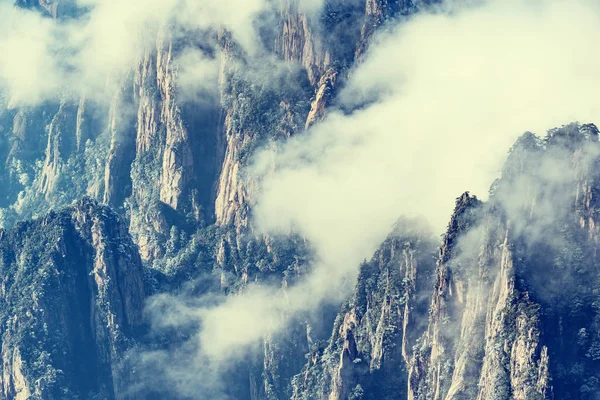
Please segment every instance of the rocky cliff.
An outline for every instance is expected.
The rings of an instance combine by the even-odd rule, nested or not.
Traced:
[[[595,269],[598,241],[596,200],[600,146],[596,126],[572,124],[552,131],[543,140],[527,132],[512,148],[501,178],[493,184],[489,200],[485,203],[468,194],[460,196],[438,252],[436,242],[403,220],[370,261],[362,264],[354,292],[336,316],[329,339],[322,326],[315,332],[312,321],[292,318],[287,331],[263,337],[262,351],[243,362],[232,377],[231,394],[237,398],[352,399],[540,399],[563,398],[594,399],[599,375],[597,293],[598,278]],[[86,199],[60,212],[1,231],[3,314],[5,329],[2,340],[3,390],[6,398],[67,398],[71,396],[125,398],[128,371],[120,361],[141,330],[144,293],[141,259],[127,232],[129,225],[105,207]],[[251,281],[269,280],[284,274],[283,287],[292,283],[307,270],[309,249],[302,250],[302,238],[242,240],[234,227],[200,230],[188,240],[172,234],[165,248],[178,273],[182,260],[197,258],[199,267],[219,272],[221,291],[237,294]],[[562,166],[558,175],[547,166]],[[330,318],[321,313],[321,326]],[[306,352],[307,361],[303,368],[300,361]],[[78,378],[82,370],[88,378]],[[226,235],[238,236],[233,242]]]
[[[176,338],[144,336],[142,312],[147,294],[189,291],[196,295],[239,296],[253,283],[270,283],[282,296],[311,269],[312,245],[295,233],[280,238],[254,234],[251,216],[257,185],[244,171],[258,148],[288,139],[324,120],[355,64],[363,61],[374,33],[391,21],[408,17],[436,1],[384,0],[327,1],[319,14],[305,12],[297,0],[285,0],[273,4],[271,25],[261,28],[257,53],[246,52],[227,29],[197,32],[183,39],[166,24],[152,29],[152,43],[115,86],[107,104],[80,93],[33,106],[18,106],[0,96],[0,227],[0,274],[1,392],[4,399],[153,398],[133,377],[144,366],[129,362],[128,353],[165,348],[187,334],[178,331]],[[350,298],[309,315],[280,315],[288,328],[263,335],[258,346],[225,374],[224,398],[258,399],[596,399],[600,390],[600,284],[596,264],[600,237],[597,199],[600,188],[598,131],[595,126],[574,124],[550,131],[544,140],[528,132],[516,143],[486,203],[467,193],[457,199],[455,210],[441,243],[402,220],[370,260],[362,264]],[[191,49],[219,66],[213,89],[190,98],[179,88],[180,56]],[[79,12],[72,1],[16,1],[53,19],[71,18]],[[156,398],[183,398],[174,385],[149,389]],[[192,393],[191,398],[202,398],[206,393]]]
[[[502,179],[496,183],[490,201],[483,207],[466,194],[458,200],[457,210],[442,248],[432,300],[429,327],[421,339],[417,354],[410,363],[409,398],[429,399],[492,398],[538,399],[553,398],[593,398],[598,365],[586,348],[592,342],[577,341],[578,332],[588,332],[596,322],[594,284],[594,260],[596,252],[594,197],[598,157],[598,130],[593,126],[571,125],[551,132],[544,141],[526,133],[515,145],[505,167]],[[565,174],[553,175],[549,165],[564,167]]]
[[[595,126],[574,124],[550,131],[548,137],[542,140],[529,133],[520,138],[511,151],[501,179],[494,183],[489,201],[484,203],[467,193],[459,197],[437,258],[437,267],[432,266],[431,248],[420,254],[425,262],[415,262],[419,252],[408,242],[387,241],[370,263],[362,266],[354,296],[343,308],[334,325],[333,334],[321,350],[315,346],[303,371],[294,378],[294,399],[549,399],[556,398],[596,399],[599,368],[595,355],[598,314],[595,310],[597,273],[594,260],[597,254],[596,200],[599,152],[598,131]],[[415,286],[415,276],[428,276],[435,269],[433,277]],[[420,324],[411,325],[416,309]],[[429,305],[411,304],[411,298]],[[563,170],[556,175],[556,165]]]
[[[126,398],[123,390],[129,382],[120,367],[126,351],[133,344],[132,340],[142,332],[142,305],[145,297],[141,259],[127,231],[127,224],[111,211],[90,200],[83,200],[64,210],[50,214],[34,222],[20,223],[10,230],[0,231],[0,283],[2,331],[1,344],[2,376],[0,388],[4,399]]]
[[[273,10],[279,21],[274,31],[261,37],[265,55],[247,55],[226,31],[193,33],[201,36],[191,44],[175,36],[165,25],[156,29],[154,43],[117,86],[110,105],[95,104],[82,94],[40,107],[18,108],[5,103],[0,118],[4,140],[0,141],[0,152],[8,167],[0,176],[8,189],[2,198],[0,219],[7,228],[17,220],[39,215],[86,195],[129,214],[131,222],[131,231],[144,259],[151,260],[164,256],[162,245],[171,226],[215,222],[219,225],[235,225],[239,234],[248,228],[247,211],[253,200],[253,182],[245,182],[242,171],[256,148],[269,142],[290,136],[322,120],[341,82],[345,80],[353,64],[365,50],[374,29],[395,16],[413,13],[428,3],[375,1],[327,2],[320,16],[305,13],[296,0],[285,0]],[[218,94],[202,93],[202,100],[186,98],[177,86],[179,55],[191,49],[217,59],[220,66]],[[56,19],[76,15],[71,1],[40,1],[16,2],[19,6],[39,9]],[[271,65],[265,65],[262,59],[275,56]],[[273,75],[267,69],[279,71]]]
[[[365,262],[361,267],[352,298],[344,304],[334,323],[332,336],[326,341],[312,341],[307,364],[293,380],[293,399],[406,399],[407,379],[406,362],[411,356],[417,333],[422,329],[423,320],[427,318],[427,304],[425,294],[430,292],[433,280],[436,242],[412,228],[410,223],[404,222],[397,225],[396,232],[387,239],[369,262]]]

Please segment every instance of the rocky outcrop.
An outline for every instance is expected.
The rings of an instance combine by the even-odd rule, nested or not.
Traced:
[[[88,194],[96,198],[101,198],[104,190],[100,168],[105,159],[101,131],[103,107],[82,97],[76,102],[65,99],[56,104],[49,102],[43,106],[31,108],[9,109],[4,113],[13,129],[0,131],[11,145],[7,152],[0,150],[1,155],[5,161],[7,177],[3,192],[7,199],[1,211],[5,216],[3,226],[10,227],[19,219],[25,219],[44,214],[52,208],[66,206],[74,200]]]
[[[466,193],[457,199],[455,211],[449,224],[448,232],[444,238],[444,243],[441,247],[430,309],[430,322],[424,337],[420,339],[421,347],[415,355],[413,360],[409,360],[408,399],[425,398],[443,398],[441,385],[447,384],[451,372],[445,364],[447,357],[451,357],[454,337],[460,329],[455,321],[461,321],[461,315],[467,308],[465,304],[465,282],[459,278],[454,270],[448,267],[448,263],[454,260],[460,251],[457,243],[462,235],[466,233],[477,222],[477,210],[481,203],[475,198]],[[427,393],[419,386],[422,381],[428,381]],[[477,310],[469,310],[471,314]]]
[[[303,371],[294,378],[292,399],[320,399],[339,400],[351,398],[378,399],[406,399],[406,370],[404,358],[410,353],[416,337],[412,332],[420,329],[419,321],[428,314],[424,294],[428,292],[432,284],[435,241],[417,236],[406,236],[412,229],[403,223],[375,254],[371,261],[362,265],[354,293],[350,301],[344,305],[334,324],[333,334],[323,349],[314,344]]]
[[[2,395],[6,398],[14,397],[16,399],[23,400],[31,398],[32,395],[28,383],[24,377],[23,368],[23,363],[20,352],[18,349],[12,351],[2,348],[2,357],[3,363],[2,367],[3,373],[2,379],[3,383],[3,388]]]
[[[409,399],[509,399],[589,398],[589,380],[598,373],[598,364],[582,363],[577,378],[564,372],[565,364],[578,363],[574,357],[584,349],[565,351],[566,342],[575,343],[578,330],[588,332],[590,323],[595,326],[597,317],[592,313],[588,321],[581,320],[581,311],[573,312],[573,302],[578,303],[577,309],[590,307],[593,300],[581,279],[594,269],[591,264],[598,245],[588,229],[596,222],[582,223],[594,205],[582,200],[581,194],[597,184],[598,132],[594,126],[570,125],[550,132],[548,138],[543,141],[530,134],[524,135],[514,147],[505,167],[502,179],[494,185],[492,197],[487,205],[478,207],[478,216],[467,226],[451,223],[441,254],[432,302],[430,323],[415,356],[410,362],[409,383]],[[465,196],[458,200],[454,221],[471,207],[469,197]],[[557,165],[563,171],[557,175],[539,165]],[[569,320],[570,329],[564,329],[565,318]],[[588,254],[585,261],[574,254]],[[570,379],[580,379],[576,385]]]
[[[108,129],[108,134],[110,134],[110,146],[104,168],[102,181],[104,190],[101,198],[103,203],[112,207],[121,207],[126,199],[132,195],[132,187],[131,168],[136,152],[136,129],[135,120],[131,113],[121,111],[133,102],[133,94],[126,90],[126,86],[122,85],[121,89],[114,96],[111,103],[108,114],[109,118]],[[99,198],[100,191],[89,193],[95,198]]]
[[[156,54],[157,73],[156,77],[161,98],[160,121],[165,127],[166,131],[165,146],[162,162],[162,167],[159,184],[160,188],[160,200],[176,210],[181,207],[181,198],[194,173],[191,143],[188,132],[184,127],[179,107],[173,98],[175,90],[175,77],[172,70],[173,43],[163,44],[157,43],[158,50]],[[164,47],[164,51],[159,50]]]
[[[364,56],[367,50],[371,38],[379,26],[385,22],[387,18],[393,16],[394,10],[392,8],[396,2],[389,2],[386,0],[366,0],[365,11],[365,19],[361,29],[360,38],[356,51],[355,56],[357,60],[361,60]]]
[[[326,113],[327,107],[334,96],[337,77],[337,72],[330,68],[321,78],[318,84],[318,88],[316,92],[314,100],[312,102],[310,111],[307,117],[305,127],[306,129],[324,119]]]
[[[10,231],[0,231],[0,283],[2,331],[2,380],[0,385],[4,398],[55,398],[68,399],[98,397],[121,399],[127,398],[124,388],[127,383],[125,371],[120,370],[120,363],[134,336],[139,335],[142,324],[142,308],[145,294],[143,285],[141,260],[127,232],[127,225],[108,209],[90,200],[83,200],[66,210],[48,215],[35,222],[20,223]]]
[[[164,255],[165,232],[174,224],[180,227],[215,222],[221,226],[234,225],[239,233],[249,228],[247,216],[256,182],[248,181],[242,172],[256,148],[266,142],[286,138],[324,119],[328,108],[352,66],[359,41],[368,41],[359,34],[365,17],[380,13],[385,20],[398,7],[376,2],[357,0],[349,3],[327,2],[321,13],[307,13],[296,0],[287,0],[277,5],[273,16],[279,19],[273,32],[262,37],[264,46],[278,58],[274,69],[244,53],[226,32],[220,32],[217,39],[211,32],[196,33],[199,39],[185,42],[171,35],[167,26],[157,27],[155,44],[120,82],[109,107],[94,104],[84,95],[77,99],[66,100],[45,109],[15,110],[15,143],[7,159],[16,171],[0,179],[8,182],[5,209],[4,225],[9,226],[16,220],[42,214],[50,209],[64,206],[85,194],[130,215],[130,228],[145,260],[152,261]],[[208,94],[200,100],[182,97],[177,84],[178,74],[177,57],[188,49],[205,53],[206,57],[222,57],[219,94]],[[19,6],[38,8],[41,12],[58,18],[76,15],[73,1],[18,1]],[[281,68],[280,60],[290,68]]]
[[[200,105],[189,104],[178,97],[176,84],[177,71],[174,59],[176,50],[166,31],[160,31],[155,48],[148,52],[136,68],[134,76],[134,95],[133,102],[137,108],[137,130],[135,142],[135,159],[132,166],[131,229],[145,259],[150,260],[163,254],[161,247],[161,233],[165,233],[164,226],[175,223],[176,219],[193,221],[197,223],[201,221],[212,222],[215,197],[215,183],[218,167],[219,147],[219,106],[208,101]],[[124,149],[118,153],[127,154]]]
[[[226,135],[228,138],[226,147],[225,156],[217,188],[217,195],[215,205],[216,219],[216,223],[220,225],[225,225],[234,224],[239,228],[247,228],[248,224],[247,215],[242,214],[237,217],[239,210],[243,212],[243,208],[248,206],[247,201],[247,191],[240,175],[241,166],[238,160],[241,147],[245,144],[239,140],[231,130],[231,122],[232,116],[226,116]]]
[[[42,176],[39,190],[48,198],[56,189],[56,183],[61,173],[62,165],[73,150],[73,138],[69,129],[69,122],[73,121],[77,112],[75,108],[67,104],[62,104],[49,126],[48,141],[46,150],[45,163],[42,170]]]
[[[540,139],[529,133],[525,134],[512,149],[501,178],[492,187],[490,200],[485,203],[466,193],[457,199],[455,211],[443,240],[432,285],[413,284],[427,270],[426,263],[410,261],[420,254],[408,246],[398,258],[402,247],[388,240],[370,263],[362,266],[355,294],[336,319],[332,336],[323,347],[314,347],[307,356],[308,362],[293,382],[293,399],[546,399],[559,398],[594,399],[599,374],[598,314],[595,310],[597,277],[595,263],[598,247],[596,229],[599,146],[596,126],[572,124],[549,132],[548,138]],[[403,280],[388,267],[395,262],[401,266]],[[429,305],[416,306],[410,301],[429,297]]]
[[[298,63],[304,67],[307,73],[309,81],[315,87],[327,68],[331,63],[331,56],[324,43],[317,24],[310,19],[309,15],[301,12],[298,8],[298,0],[283,0],[279,13],[280,15],[280,34],[275,37],[275,49],[285,61]]]

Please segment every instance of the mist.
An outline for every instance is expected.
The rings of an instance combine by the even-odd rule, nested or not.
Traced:
[[[51,100],[77,99],[82,95],[99,102],[109,103],[121,81],[142,58],[147,51],[160,46],[158,38],[165,37],[174,38],[196,36],[200,33],[227,31],[246,54],[251,57],[263,51],[257,31],[260,22],[268,21],[268,15],[275,13],[277,4],[267,0],[227,0],[218,2],[190,0],[75,0],[80,13],[53,19],[39,12],[15,7],[12,0],[0,0],[0,90],[8,107],[35,106]],[[178,83],[184,97],[189,97],[191,92],[216,86],[218,72],[213,58],[207,56],[203,50],[189,43],[176,58],[175,63],[184,75]],[[322,7],[322,0],[299,0],[298,8],[312,14]],[[217,48],[216,43],[206,35],[204,46]]]
[[[283,291],[276,288],[254,288],[244,295],[228,299],[222,306],[201,311],[205,326],[198,337],[207,355],[217,359],[234,355],[266,334],[283,326],[282,313],[306,311],[325,301],[339,301],[347,295],[347,282],[354,280],[360,261],[370,257],[389,232],[398,216],[424,217],[438,234],[443,233],[457,196],[468,190],[484,200],[514,140],[527,130],[542,133],[548,128],[572,121],[594,121],[600,113],[600,106],[595,100],[600,84],[596,71],[600,69],[600,58],[593,49],[600,36],[598,7],[592,1],[544,1],[530,2],[513,0],[488,2],[421,15],[391,28],[377,37],[364,62],[353,71],[347,86],[338,97],[339,111],[330,112],[327,120],[276,148],[263,151],[257,157],[249,174],[259,177],[260,188],[254,212],[254,221],[260,232],[275,234],[297,231],[315,246],[318,260],[311,274],[302,283]]]
[[[513,142],[525,131],[542,133],[548,128],[572,121],[593,122],[600,116],[600,103],[595,99],[600,90],[600,54],[595,50],[600,40],[600,7],[593,0],[493,0],[460,6],[455,4],[396,23],[377,35],[361,64],[351,71],[346,87],[340,92],[326,120],[291,139],[259,152],[245,174],[259,183],[252,215],[256,235],[298,233],[315,247],[317,261],[307,278],[288,288],[252,285],[242,294],[208,306],[201,300],[190,304],[186,299],[171,297],[159,299],[169,305],[170,312],[154,315],[157,326],[199,326],[181,351],[189,357],[159,352],[145,355],[147,364],[182,364],[164,379],[184,382],[180,389],[186,394],[187,384],[203,374],[212,386],[207,398],[217,398],[219,371],[246,354],[262,337],[285,328],[288,314],[308,312],[326,302],[339,302],[346,298],[354,283],[360,262],[371,255],[390,232],[399,216],[424,218],[436,234],[443,234],[457,196],[468,190],[484,200]],[[0,87],[11,105],[37,105],[60,96],[75,97],[85,91],[106,101],[121,76],[127,73],[147,49],[157,45],[155,32],[173,22],[184,31],[226,28],[249,55],[261,50],[254,23],[269,7],[267,0],[230,0],[219,2],[176,0],[85,0],[78,3],[90,8],[82,17],[58,21],[0,2]],[[193,47],[179,56],[179,82],[184,97],[194,98],[199,91],[216,90],[217,64],[202,52]],[[322,5],[320,1],[310,0],[301,5],[315,12]]]

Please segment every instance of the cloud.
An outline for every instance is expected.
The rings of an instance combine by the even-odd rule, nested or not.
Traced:
[[[275,11],[274,5],[269,0],[226,0],[222,1],[202,0],[78,0],[77,5],[82,10],[77,16],[60,19],[52,19],[37,12],[15,7],[8,0],[0,0],[0,52],[0,91],[7,93],[12,104],[36,105],[47,100],[55,100],[62,96],[79,96],[82,91],[101,100],[108,100],[121,80],[142,58],[146,51],[163,44],[158,39],[160,30],[167,36],[204,32],[226,29],[245,51],[252,55],[262,49],[256,29],[268,14]],[[214,65],[199,63],[192,68],[187,66],[188,78],[201,79],[200,85],[210,84],[216,77],[212,72]],[[314,13],[321,5],[321,0],[302,0],[298,3],[301,9]],[[187,48],[176,50],[183,51],[183,61],[190,61],[191,53],[200,50],[188,41]],[[217,43],[202,43],[207,47]],[[183,82],[186,86],[189,82],[184,76]],[[200,72],[201,66],[208,67]],[[283,5],[288,0],[280,0]]]
[[[343,298],[346,282],[353,279],[360,261],[370,256],[389,232],[394,221],[400,216],[424,216],[440,234],[447,223],[457,196],[468,189],[484,199],[512,143],[525,130],[544,132],[545,128],[575,120],[594,121],[600,114],[600,104],[595,100],[600,88],[600,57],[595,50],[600,34],[598,6],[592,1],[495,1],[418,16],[378,36],[365,61],[352,74],[347,87],[337,100],[346,111],[331,112],[327,120],[284,144],[276,151],[268,150],[258,155],[253,172],[262,178],[254,215],[257,226],[264,232],[284,232],[295,229],[316,247],[319,261],[305,281],[287,289],[284,297],[279,290],[258,288],[244,296],[232,298],[220,307],[203,311],[203,320],[207,323],[200,336],[210,355],[216,357],[237,352],[278,326],[281,312],[308,310],[323,301]],[[235,316],[253,316],[248,320]]]
[[[171,12],[172,2],[149,1],[143,3],[139,1],[121,2],[107,0],[103,1],[81,1],[79,5],[87,7],[87,11],[78,18],[59,20],[52,19],[37,12],[15,7],[5,2],[0,4],[0,11],[3,17],[0,27],[0,46],[3,56],[0,62],[0,89],[8,93],[13,104],[35,105],[47,100],[54,100],[66,96],[79,96],[82,91],[98,97],[111,91],[110,82],[115,82],[133,66],[156,37],[149,34],[150,28],[156,35],[156,25],[167,22]]]
[[[196,338],[202,355],[217,362],[239,355],[269,332],[280,330],[285,324],[284,313],[310,310],[325,301],[341,300],[352,285],[359,263],[374,252],[399,216],[423,216],[441,233],[451,213],[455,197],[467,189],[484,198],[511,144],[524,130],[539,131],[574,120],[595,121],[600,114],[600,103],[596,98],[600,90],[600,56],[595,48],[600,41],[599,6],[593,0],[495,0],[418,16],[378,35],[364,61],[352,73],[347,86],[337,98],[340,110],[331,112],[325,122],[281,145],[277,151],[267,150],[258,155],[251,173],[260,177],[260,189],[253,215],[260,231],[273,233],[297,230],[316,247],[318,261],[308,278],[286,289],[256,286],[215,306],[196,305],[185,309],[185,319],[201,322],[202,328]],[[79,0],[79,4],[90,9],[79,18],[57,21],[0,2],[0,86],[15,103],[33,104],[82,90],[101,94],[137,63],[145,50],[156,45],[156,30],[173,25],[185,30],[214,30],[225,26],[250,54],[259,47],[255,24],[270,7],[267,0],[194,1],[190,0]],[[194,92],[215,80],[213,62],[193,47],[177,55],[180,66],[179,84]],[[308,0],[300,5],[315,12],[323,4],[319,1]]]
[[[177,57],[175,63],[178,67],[177,80],[177,86],[179,89],[179,93],[182,99],[199,102],[204,100],[208,96],[217,92],[218,87],[219,73],[220,72],[218,59],[208,56],[201,51],[196,49],[185,49],[182,54]]]
[[[14,101],[27,102],[35,102],[47,96],[52,95],[57,91],[57,85],[63,78],[59,76],[57,61],[52,53],[52,49],[47,40],[53,35],[53,23],[48,19],[41,18],[38,14],[32,12],[18,11],[8,3],[0,3],[0,13],[3,21],[0,25],[0,70],[0,85],[7,88],[12,95]]]

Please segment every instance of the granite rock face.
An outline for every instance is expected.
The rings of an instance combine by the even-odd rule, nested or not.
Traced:
[[[306,14],[297,0],[274,2],[270,29],[259,29],[263,54],[247,54],[226,30],[195,32],[184,40],[163,25],[152,31],[152,43],[115,86],[110,102],[103,104],[82,94],[31,107],[0,103],[0,227],[0,392],[5,399],[70,399],[203,398],[202,391],[181,393],[174,384],[148,390],[136,374],[148,365],[135,364],[131,355],[168,349],[188,333],[148,336],[144,308],[148,295],[191,292],[196,296],[239,296],[253,284],[271,284],[284,299],[290,286],[304,278],[312,262],[311,244],[294,233],[281,238],[255,234],[251,217],[258,184],[244,172],[258,149],[293,137],[326,119],[354,66],[363,61],[376,30],[434,4],[430,0],[327,0],[320,15]],[[369,261],[362,263],[351,295],[342,304],[326,305],[310,315],[280,315],[287,329],[266,334],[249,354],[223,374],[222,397],[253,400],[294,399],[352,400],[423,399],[597,399],[600,388],[600,282],[598,271],[600,167],[599,133],[594,125],[571,124],[552,131],[543,139],[527,133],[517,141],[486,203],[467,193],[460,196],[442,241],[402,220]],[[213,62],[217,69],[214,87],[189,98],[178,85],[181,72],[180,55],[191,48]],[[71,1],[26,0],[15,3],[59,20],[75,17],[79,11]]]
[[[378,399],[406,399],[407,385],[407,373],[406,362],[411,356],[417,333],[422,328],[423,320],[427,318],[427,303],[425,294],[430,292],[435,264],[436,241],[420,238],[416,231],[411,235],[410,223],[397,225],[396,232],[387,239],[369,262],[365,262],[361,267],[352,298],[344,304],[334,323],[332,336],[327,341],[313,343],[304,370],[293,379],[293,399],[342,399],[353,398]]]
[[[362,267],[354,297],[343,308],[335,322],[333,332],[323,349],[314,348],[303,371],[294,378],[294,399],[546,399],[561,398],[594,399],[600,364],[594,359],[598,316],[594,308],[598,298],[596,257],[598,253],[596,195],[598,188],[600,146],[596,126],[572,124],[552,131],[542,140],[529,133],[522,136],[512,149],[501,178],[492,186],[491,197],[485,204],[466,192],[458,200],[434,266],[432,255],[412,269],[407,254],[416,254],[408,241],[401,257],[388,259],[383,265],[392,265],[407,276],[402,281],[381,267],[384,254],[394,254],[394,241],[385,243],[370,263]],[[411,283],[418,274],[427,278],[421,286]],[[429,305],[411,305],[411,294]],[[400,298],[406,305],[402,307],[393,301]],[[380,283],[374,290],[373,281]]]
[[[3,209],[2,224],[7,227],[18,220],[41,215],[53,208],[65,206],[85,194],[130,215],[132,236],[141,249],[144,260],[151,261],[164,255],[165,232],[173,225],[205,223],[236,226],[239,234],[248,229],[247,211],[253,203],[255,182],[248,182],[242,172],[257,147],[273,141],[287,138],[323,120],[340,84],[344,82],[353,64],[366,49],[374,29],[398,15],[413,13],[426,4],[373,1],[327,2],[320,16],[305,13],[296,0],[285,0],[274,9],[275,30],[262,38],[263,44],[282,65],[265,66],[245,54],[226,31],[193,33],[198,37],[191,43],[171,34],[167,26],[157,27],[155,45],[149,48],[117,85],[109,105],[96,104],[84,95],[36,107],[7,107],[0,115],[0,125],[14,129],[0,132],[6,139],[6,145],[0,147],[0,155],[10,167],[0,177],[8,186],[0,205]],[[189,48],[217,61],[220,71],[217,93],[200,93],[200,100],[183,96],[177,85],[179,74],[178,57]],[[68,0],[48,1],[17,1],[18,6],[39,9],[55,18],[77,16],[76,4]],[[264,68],[282,71],[274,75]]]
[[[20,223],[10,230],[0,232],[0,268],[2,335],[2,394],[4,398],[35,399],[116,398],[127,398],[123,391],[128,380],[120,369],[120,364],[126,352],[142,329],[142,309],[145,296],[142,263],[136,248],[127,232],[127,225],[113,212],[91,200],[83,200],[60,212],[50,214],[34,222]]]

